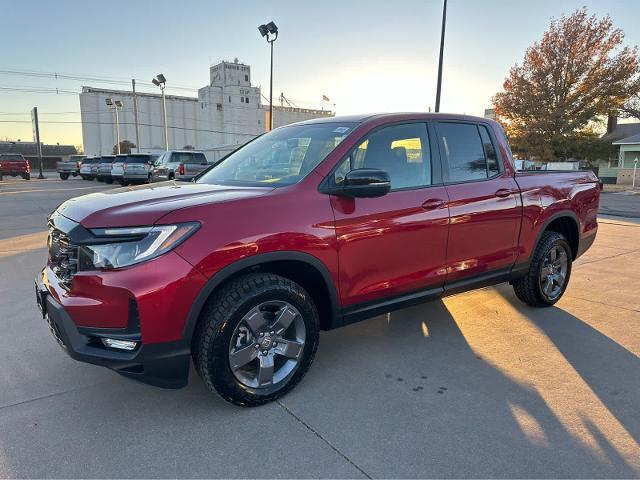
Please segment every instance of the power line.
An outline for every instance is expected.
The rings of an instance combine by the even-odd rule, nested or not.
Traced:
[[[168,129],[172,129],[190,131],[194,131],[210,133],[230,134],[254,137],[260,134],[223,131],[206,129],[172,126],[167,126]],[[115,125],[115,122],[93,122],[71,121],[51,121],[43,120],[38,123],[45,124],[84,124],[107,125]],[[0,120],[0,123],[18,123],[31,124],[32,122],[28,120]],[[157,124],[139,123],[140,126],[164,128],[164,125]],[[135,125],[133,122],[119,122],[119,125]]]
[[[44,72],[20,70],[8,70],[0,69],[0,74],[28,77],[43,78],[50,78],[58,80],[67,80],[71,81],[105,83],[115,85],[130,85],[130,79],[125,79],[121,77],[98,76],[86,74],[66,74],[54,72]],[[197,91],[198,87],[179,85],[181,84],[170,84],[167,88],[180,90]],[[154,87],[153,83],[137,79],[135,80],[145,86]]]

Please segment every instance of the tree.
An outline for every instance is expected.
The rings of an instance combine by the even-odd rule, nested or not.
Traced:
[[[515,146],[514,150],[525,152],[529,156],[536,156],[543,160],[566,158],[577,142],[594,140],[594,122],[612,112],[617,114],[632,97],[640,92],[640,72],[637,47],[622,47],[624,36],[622,30],[613,28],[612,20],[608,16],[598,19],[583,8],[557,20],[553,19],[550,26],[541,39],[527,50],[522,64],[513,66],[503,84],[503,90],[492,98],[497,115]]]
[[[132,149],[137,147],[136,146],[135,144],[128,140],[122,140],[124,141],[120,141],[120,153],[124,154],[128,154],[131,153]],[[113,155],[118,153],[117,144],[113,147],[112,151]]]

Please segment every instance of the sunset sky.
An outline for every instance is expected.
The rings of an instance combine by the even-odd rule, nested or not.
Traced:
[[[434,104],[442,2],[438,0],[356,1],[201,1],[67,1],[1,0],[0,29],[4,42],[0,55],[0,138],[31,140],[30,109],[37,105],[41,114],[41,136],[45,143],[82,144],[78,96],[74,94],[23,92],[9,89],[56,89],[78,93],[82,85],[129,89],[131,77],[147,82],[158,73],[166,75],[169,94],[197,96],[197,88],[208,84],[208,65],[237,57],[252,67],[253,84],[263,86],[263,94],[268,95],[268,46],[255,27],[273,19],[281,31],[275,46],[274,97],[282,92],[301,107],[319,108],[323,94],[328,96],[339,114],[385,111],[424,111]],[[482,115],[512,65],[521,61],[526,48],[543,34],[551,19],[586,5],[590,13],[611,15],[615,25],[626,32],[626,44],[639,45],[640,2],[635,0],[581,1],[566,0],[508,1],[449,0],[441,111]],[[76,80],[8,73],[6,71],[58,73],[83,77]],[[150,86],[140,86],[142,91],[156,91]],[[85,80],[89,77],[109,81]]]

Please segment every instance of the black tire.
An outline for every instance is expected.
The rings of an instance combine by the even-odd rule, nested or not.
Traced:
[[[21,175],[24,180],[30,180],[31,176],[30,177],[30,173],[25,173]]]
[[[69,174],[67,173],[60,173],[59,175],[62,181],[63,180],[67,180],[69,178]]]
[[[124,179],[120,179],[119,182],[121,186],[125,186],[126,184],[125,180]]]
[[[542,236],[532,256],[532,259],[526,275],[512,283],[516,296],[523,302],[534,307],[546,307],[554,305],[563,295],[569,282],[571,273],[572,261],[572,256],[571,249],[565,237],[561,233],[550,231],[546,231]],[[559,293],[551,298],[544,293],[541,281],[541,271],[544,266],[545,259],[549,253],[554,247],[558,247],[565,251],[567,262],[567,269],[563,284]]]
[[[240,406],[258,406],[274,400],[287,393],[300,381],[310,368],[318,346],[319,336],[319,320],[317,310],[309,294],[298,284],[281,276],[265,273],[251,273],[233,280],[210,298],[201,315],[192,344],[192,354],[196,370],[210,390],[218,394],[227,401]],[[304,323],[306,338],[296,368],[286,377],[280,381],[267,387],[252,388],[240,382],[232,372],[229,357],[229,347],[236,328],[241,322],[245,314],[255,307],[266,301],[284,301],[294,306],[300,314]]]
[[[109,184],[113,184],[113,178],[107,177],[106,179],[106,183]]]

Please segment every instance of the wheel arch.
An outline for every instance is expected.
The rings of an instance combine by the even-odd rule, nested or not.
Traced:
[[[580,223],[576,214],[570,211],[563,211],[555,214],[545,221],[537,236],[535,245],[537,246],[544,232],[549,231],[553,231],[562,234],[567,240],[570,246],[572,255],[572,260],[576,259],[578,255],[579,242],[580,238]]]
[[[257,271],[277,274],[287,278],[301,285],[311,296],[318,310],[321,330],[328,330],[340,324],[339,320],[341,316],[337,292],[332,277],[324,263],[312,255],[300,252],[290,251],[281,251],[255,255],[237,261],[225,267],[211,277],[203,287],[193,303],[189,312],[183,332],[183,338],[190,343],[204,306],[214,293],[218,289],[231,280],[243,274]]]

